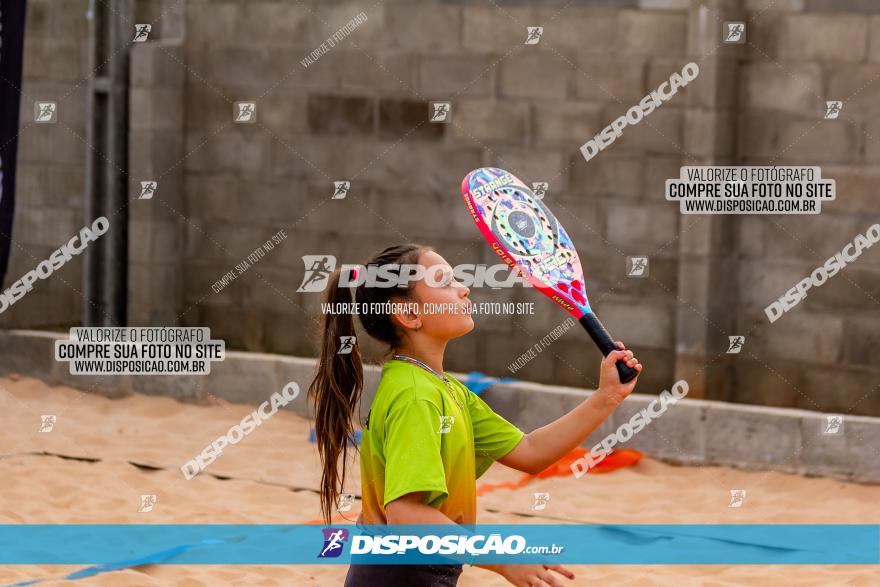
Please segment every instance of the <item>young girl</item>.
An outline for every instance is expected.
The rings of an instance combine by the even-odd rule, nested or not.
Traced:
[[[356,287],[354,299],[362,309],[387,301],[403,309],[390,315],[360,312],[359,318],[367,334],[389,345],[391,360],[384,363],[380,382],[365,423],[360,448],[362,511],[358,524],[476,524],[476,481],[494,461],[533,475],[545,469],[586,439],[632,391],[636,380],[621,385],[614,365],[620,358],[639,371],[643,368],[622,343],[602,361],[598,390],[569,413],[527,435],[497,414],[487,404],[442,369],[446,343],[469,332],[475,327],[469,312],[469,290],[454,279],[451,267],[431,247],[413,244],[389,247],[368,261],[367,266],[418,264],[435,275],[397,287]],[[357,343],[349,354],[338,354],[340,337],[356,335],[351,314],[325,314],[323,324],[321,357],[309,393],[315,403],[317,444],[323,467],[320,496],[323,517],[328,524],[345,480],[344,464],[363,385],[361,354]],[[345,587],[389,585],[454,587],[462,570],[462,565],[352,565],[346,578]],[[552,571],[573,580],[575,574],[560,565],[475,565],[496,572],[516,586],[562,586]],[[329,277],[327,303],[353,302],[349,287],[339,287],[339,269]],[[450,308],[457,306],[462,311],[437,313],[410,312],[408,305]]]

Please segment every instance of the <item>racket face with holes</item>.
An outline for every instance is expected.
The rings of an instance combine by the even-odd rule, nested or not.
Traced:
[[[475,223],[494,251],[505,263],[576,318],[592,313],[585,289],[582,267],[571,239],[553,214],[520,179],[502,169],[487,167],[474,170],[464,178],[461,188],[462,195]]]

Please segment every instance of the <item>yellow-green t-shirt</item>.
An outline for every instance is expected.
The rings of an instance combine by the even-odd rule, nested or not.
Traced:
[[[434,507],[458,524],[476,524],[476,481],[494,461],[506,455],[519,443],[524,433],[492,410],[485,402],[448,374],[449,388],[435,375],[406,361],[392,360],[384,363],[381,379],[371,407],[367,428],[363,432],[360,448],[362,500],[362,524],[386,524],[385,505],[408,493],[425,491],[423,503]],[[463,405],[463,410],[453,398],[453,393]]]

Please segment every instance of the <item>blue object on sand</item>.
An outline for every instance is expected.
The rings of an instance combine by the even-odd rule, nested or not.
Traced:
[[[489,376],[477,371],[473,371],[468,374],[463,382],[463,384],[471,390],[475,394],[479,396],[485,389],[496,383],[515,382],[519,380],[512,378],[497,378]]]
[[[225,539],[205,539],[197,543],[183,544],[157,552],[153,552],[137,558],[116,561],[111,563],[101,564],[83,568],[66,575],[64,579],[73,580],[90,577],[104,573],[147,565],[164,564],[170,564],[170,559],[194,547],[202,545],[214,545],[240,541],[243,538],[236,538],[231,540]],[[6,587],[26,587],[43,582],[43,578],[11,584]],[[57,580],[56,577],[48,580]]]

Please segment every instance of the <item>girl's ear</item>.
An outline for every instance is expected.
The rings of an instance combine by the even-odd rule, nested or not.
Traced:
[[[407,330],[419,330],[422,324],[420,316],[417,311],[417,306],[413,303],[398,303],[392,302],[395,311],[391,313],[392,320],[398,325]]]

